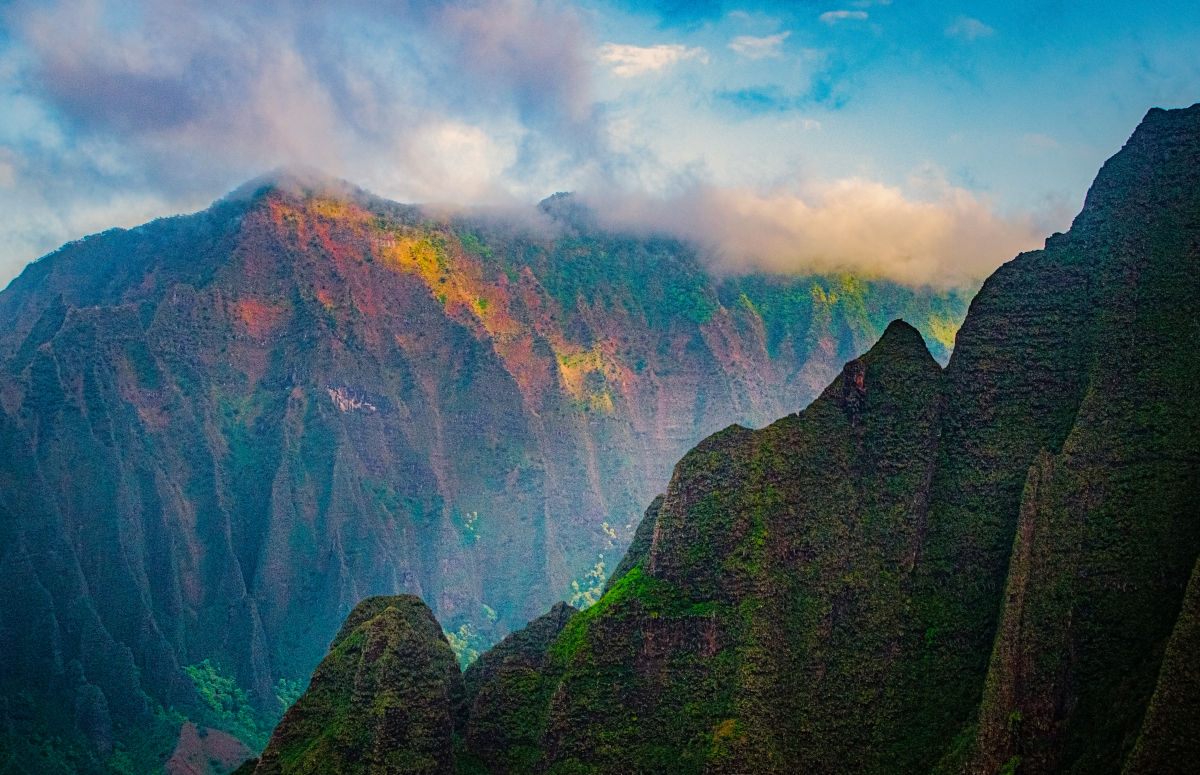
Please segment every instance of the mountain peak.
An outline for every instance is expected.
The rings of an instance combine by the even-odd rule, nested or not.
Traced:
[[[359,771],[360,764],[367,764],[371,771],[386,772],[416,771],[452,775],[455,771],[452,735],[463,701],[463,684],[456,658],[431,610],[416,595],[374,596],[355,607],[322,663],[318,666],[308,687],[278,726],[255,772],[271,775],[301,771]],[[364,730],[354,735],[345,735],[347,729]]]
[[[330,175],[314,168],[304,166],[280,167],[256,177],[234,189],[220,201],[238,201],[252,199],[265,193],[277,190],[301,196],[326,196],[342,199],[358,199],[364,197],[375,197],[369,192],[344,180]]]
[[[596,213],[573,192],[558,192],[543,200],[537,206],[539,211],[561,224],[581,230],[596,224]]]
[[[868,352],[862,356],[862,360],[872,363],[881,359],[899,359],[903,360],[914,359],[920,361],[933,361],[923,337],[915,327],[901,319],[895,319],[889,324],[880,338]]]
[[[858,404],[858,397],[866,394],[871,384],[888,385],[887,392],[895,392],[897,384],[908,384],[913,378],[922,383],[930,374],[940,374],[941,368],[930,353],[920,332],[899,318],[891,322],[881,337],[869,351],[859,358],[846,363],[839,378],[828,387],[823,395],[845,409]]]
[[[1103,165],[1087,195],[1084,207],[1072,226],[1072,234],[1081,233],[1086,237],[1128,228],[1137,223],[1145,225],[1147,211],[1163,217],[1173,213],[1184,215],[1194,211],[1195,195],[1179,195],[1200,190],[1200,102],[1190,107],[1168,110],[1154,108],[1149,111],[1121,150]]]

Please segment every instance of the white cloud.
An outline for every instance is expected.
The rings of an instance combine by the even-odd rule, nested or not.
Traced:
[[[994,34],[995,30],[977,19],[963,16],[956,19],[944,32],[949,37],[955,37],[971,41]]]
[[[791,35],[791,31],[785,31],[777,34],[763,37],[757,37],[745,35],[736,37],[727,45],[730,49],[751,59],[757,59],[780,56],[780,49],[784,40]]]
[[[809,118],[798,117],[787,121],[781,122],[781,128],[799,128],[805,131],[819,131],[823,128],[821,122],[817,120]]]
[[[1020,148],[1023,153],[1028,154],[1043,150],[1060,148],[1060,144],[1050,136],[1038,133],[1039,134],[1026,134],[1021,138]]]
[[[703,63],[709,62],[706,50],[702,48],[688,48],[679,44],[663,44],[647,47],[609,43],[600,48],[600,62],[612,65],[612,72],[619,77],[628,78],[660,71],[680,61],[694,58]]]
[[[913,181],[924,198],[912,198],[896,187],[857,178],[764,191],[748,188],[699,185],[683,195],[664,200],[641,195],[594,203],[611,225],[666,232],[702,244],[719,268],[729,271],[832,272],[844,271],[891,278],[901,282],[949,287],[980,279],[1022,251],[1039,247],[1047,227],[1029,214],[1004,218],[994,211],[991,203],[936,176]]]
[[[548,176],[569,185],[574,170],[586,169],[605,149],[592,89],[596,44],[578,11],[568,4],[535,0],[448,0],[438,3],[319,0],[279,0],[249,4],[218,0],[14,0],[1,10],[5,40],[0,55],[0,285],[23,263],[86,231],[198,208],[257,174],[282,166],[306,165],[350,180],[388,198],[496,203],[542,194]]]
[[[510,145],[499,141],[478,127],[453,121],[423,126],[414,135],[404,149],[407,153],[402,166],[418,181],[438,181],[416,192],[418,198],[444,197],[451,191],[454,198],[469,201],[489,200],[504,170],[516,160],[516,149]]]
[[[820,15],[819,19],[824,22],[831,25],[836,24],[838,21],[847,19],[864,20],[868,18],[868,14],[864,11],[839,10],[826,12]]]

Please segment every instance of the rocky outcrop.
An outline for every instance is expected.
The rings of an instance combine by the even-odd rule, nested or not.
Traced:
[[[224,775],[232,770],[236,773],[241,766],[251,759],[252,752],[241,742],[227,733],[201,727],[186,721],[182,726],[177,744],[171,756],[164,765],[165,775]],[[253,772],[252,767],[247,767],[248,772]]]

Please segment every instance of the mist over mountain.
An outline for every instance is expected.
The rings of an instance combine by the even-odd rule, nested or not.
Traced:
[[[430,3],[365,0],[268,0],[251,5],[225,0],[11,0],[3,9],[0,61],[8,88],[0,90],[0,284],[16,276],[25,264],[68,240],[114,226],[131,227],[159,216],[199,209],[254,174],[283,165],[309,164],[395,200],[527,207],[561,189],[617,200],[631,217],[653,209],[657,224],[706,234],[733,266],[795,272],[872,271],[906,282],[940,282],[925,264],[979,281],[1017,251],[1037,247],[1044,234],[1065,228],[1104,156],[1124,138],[1147,104],[1187,105],[1196,90],[1200,12],[1179,0],[1144,7],[1108,2],[1027,8],[1022,4],[882,3],[851,10],[783,0],[689,4],[651,0],[454,0]]]
[[[947,367],[938,366],[919,330],[897,319],[865,354],[849,362],[813,403],[756,431],[735,424],[706,438],[679,461],[664,495],[652,500],[629,550],[598,602],[577,614],[563,605],[510,636],[467,669],[464,701],[452,674],[439,706],[388,716],[405,681],[325,703],[351,685],[331,672],[347,660],[336,642],[306,693],[283,718],[256,773],[875,773],[1156,775],[1195,772],[1200,752],[1200,455],[1200,364],[1195,347],[1200,317],[1200,104],[1185,110],[1151,110],[1124,147],[1101,170],[1073,227],[997,269],[974,298]],[[329,767],[317,757],[339,719],[374,701],[388,710],[352,731],[366,741],[391,740]],[[372,599],[345,624],[370,638],[412,605]],[[442,719],[440,756],[427,757],[426,734],[409,746],[402,735],[436,713]],[[430,641],[411,658],[415,671],[450,644]],[[330,723],[313,732],[308,723],[317,709]]]
[[[76,241],[30,265],[0,296],[0,645],[0,755],[28,770],[99,772],[114,761],[151,769],[169,756],[185,720],[232,735],[259,751],[283,708],[295,699],[349,612],[368,595],[421,595],[463,662],[561,600],[583,607],[599,598],[650,499],[666,486],[676,460],[705,436],[733,422],[755,428],[806,405],[898,315],[922,329],[936,357],[947,360],[972,290],[943,290],[854,277],[710,274],[697,247],[673,237],[606,230],[570,195],[553,196],[534,211],[442,214],[380,199],[345,183],[304,173],[255,180],[204,211]]]
[[[705,0],[10,0],[0,4],[0,775],[528,774],[1145,775],[1200,772],[1200,456],[1197,396],[1198,107],[1187,108],[1200,92],[1200,3]]]

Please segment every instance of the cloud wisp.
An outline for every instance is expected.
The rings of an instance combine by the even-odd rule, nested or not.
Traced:
[[[844,20],[866,20],[868,17],[868,13],[864,11],[837,10],[823,13],[818,18],[827,24],[832,25]]]
[[[1020,252],[1039,247],[1046,232],[1045,224],[1028,215],[1005,217],[997,215],[987,201],[936,177],[918,182],[928,196],[920,199],[907,196],[900,189],[861,179],[849,179],[817,184],[801,184],[765,192],[746,187],[722,188],[702,183],[677,196],[666,198],[632,195],[593,198],[593,206],[608,226],[644,232],[662,232],[701,243],[716,270],[731,273],[755,271],[789,272],[844,272],[891,278],[907,284],[952,287],[977,281]]]
[[[961,16],[945,29],[946,37],[958,38],[969,42],[981,38],[993,35],[995,30],[977,19]]]
[[[728,45],[730,49],[750,59],[760,59],[781,56],[781,48],[784,41],[792,34],[789,30],[774,35],[759,37],[744,35],[735,37]]]
[[[1056,150],[1061,148],[1061,144],[1053,138],[1047,135],[1039,133],[1032,133],[1023,135],[1019,146],[1022,153],[1032,153],[1044,150]]]
[[[681,61],[695,59],[706,65],[708,61],[708,55],[704,48],[690,48],[677,44],[662,44],[646,47],[608,43],[599,49],[599,61],[610,66],[613,73],[622,78],[629,78],[659,72]]]

